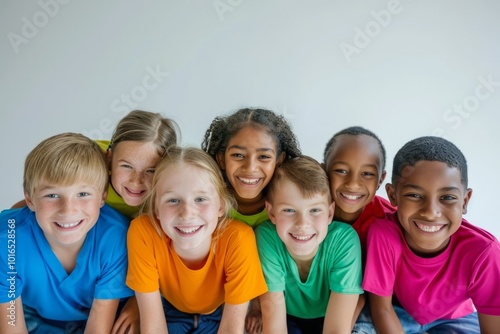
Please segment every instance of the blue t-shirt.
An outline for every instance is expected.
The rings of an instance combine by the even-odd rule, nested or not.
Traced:
[[[68,275],[52,250],[36,220],[35,214],[27,207],[19,209],[7,210],[0,212],[0,303],[10,302],[21,295],[23,304],[36,310],[41,317],[52,320],[67,321],[87,320],[94,299],[120,299],[134,294],[125,284],[127,265],[126,235],[130,220],[105,204],[101,209],[98,221],[88,232],[83,245],[78,255],[74,270]]]
[[[320,244],[314,258],[306,281],[302,282],[295,262],[277,233],[275,224],[267,220],[255,230],[258,250],[266,282],[270,292],[284,292],[287,314],[306,319],[324,317],[325,315],[331,291],[344,294],[362,294],[361,283],[362,276],[361,261],[361,251],[359,239],[356,232],[350,225],[334,221],[329,225],[328,232],[325,238]]]

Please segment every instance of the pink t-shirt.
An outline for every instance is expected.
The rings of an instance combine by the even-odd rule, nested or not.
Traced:
[[[461,227],[451,237],[450,243],[444,252],[432,258],[423,258],[416,255],[409,249],[397,220],[396,214],[388,215],[388,219],[375,221],[369,229],[367,243],[367,261],[362,286],[364,290],[380,296],[395,296],[403,307],[419,324],[424,325],[439,319],[456,319],[474,312],[474,305],[479,313],[500,316],[500,294],[497,287],[500,282],[500,244],[494,236],[478,227],[474,226],[463,219]]]

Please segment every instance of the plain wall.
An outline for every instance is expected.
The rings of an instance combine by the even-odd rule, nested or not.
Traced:
[[[310,1],[178,0],[145,2],[40,0],[36,1],[3,1],[0,6],[1,54],[0,87],[2,106],[0,128],[0,151],[2,155],[0,205],[4,209],[23,198],[22,177],[24,158],[38,142],[55,134],[68,131],[81,132],[95,139],[109,138],[118,120],[132,109],[160,112],[174,119],[182,130],[182,145],[200,146],[205,130],[216,115],[230,113],[241,107],[265,107],[285,115],[299,138],[303,152],[321,161],[325,144],[334,133],[348,126],[361,125],[377,133],[387,147],[389,174],[394,154],[407,141],[422,135],[443,135],[461,148],[469,162],[469,185],[474,191],[466,218],[500,237],[500,227],[496,215],[499,158],[500,56],[500,3],[495,1],[432,1],[428,0],[374,1]],[[378,194],[385,196],[383,186]]]

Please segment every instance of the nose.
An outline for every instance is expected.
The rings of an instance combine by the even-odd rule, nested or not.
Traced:
[[[60,203],[59,212],[62,214],[66,214],[64,215],[70,214],[76,211],[76,203],[70,198],[62,198]]]
[[[300,214],[297,218],[295,225],[298,228],[305,228],[309,226],[309,221],[305,215],[304,214]]]
[[[257,159],[252,157],[247,159],[246,158],[243,168],[245,169],[243,170],[251,171],[255,169],[256,169],[257,165]]]
[[[421,211],[421,215],[427,219],[429,220],[433,220],[440,217],[441,215],[441,209],[438,200],[435,200],[431,198],[425,200],[422,207]]]
[[[355,174],[350,174],[346,182],[346,187],[350,189],[358,189],[360,186],[360,178]]]
[[[130,183],[135,184],[142,184],[143,182],[143,177],[142,173],[137,171],[133,171],[131,174],[130,179]]]
[[[194,209],[190,203],[187,203],[185,202],[181,204],[180,209],[180,218],[183,220],[188,220],[192,217],[194,213]]]

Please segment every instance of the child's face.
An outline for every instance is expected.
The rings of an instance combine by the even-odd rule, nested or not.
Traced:
[[[329,196],[321,194],[316,194],[311,198],[306,198],[295,184],[286,180],[279,189],[273,193],[272,200],[267,202],[266,205],[270,219],[276,226],[277,232],[292,257],[296,260],[302,260],[306,261],[312,259],[315,255],[321,242],[325,239],[328,231],[328,227],[333,218],[334,206],[329,200]]]
[[[335,213],[335,219],[345,222],[352,223],[357,219],[367,204],[371,202],[375,195],[377,190],[385,177],[385,171],[381,171],[381,156],[379,144],[374,138],[366,135],[342,135],[337,138],[336,145],[329,155],[327,163],[327,172],[329,177],[331,193],[336,206]]]
[[[152,179],[156,164],[160,159],[155,146],[152,142],[122,141],[117,144],[111,151],[108,151],[108,159],[110,160],[111,176],[111,183],[114,189],[123,199],[128,206],[137,206],[141,205],[145,197],[151,189],[152,183]]]
[[[63,248],[78,249],[82,246],[88,232],[96,223],[100,213],[100,209],[103,205],[107,194],[100,186],[92,185],[84,183],[77,183],[68,186],[64,186],[42,183],[36,187],[31,195],[25,194],[27,204],[31,210],[35,212],[36,218],[39,225],[52,248]]]
[[[278,157],[276,144],[273,137],[264,131],[251,127],[244,127],[237,134],[230,139],[225,152],[217,156],[218,162],[222,170],[224,170],[228,179],[236,193],[235,196],[238,202],[241,200],[261,199],[263,190],[273,176],[276,165],[283,160],[284,154]]]
[[[461,224],[462,215],[466,213],[466,208],[472,193],[472,189],[465,189],[461,181],[460,171],[456,168],[450,168],[445,163],[436,161],[419,161],[413,166],[408,166],[403,169],[402,176],[395,185],[389,184],[385,187],[392,204],[397,206],[397,213],[399,221],[404,230],[405,238],[410,248],[417,254],[423,256],[431,256],[437,254],[447,246],[450,236],[457,231]]]
[[[217,226],[219,218],[223,216],[224,212],[223,204],[207,172],[191,165],[182,164],[166,168],[158,181],[155,200],[156,211],[155,213],[161,224],[162,229],[172,240],[176,251],[182,257],[187,254],[191,257],[203,257],[208,254],[211,243],[212,235]]]

